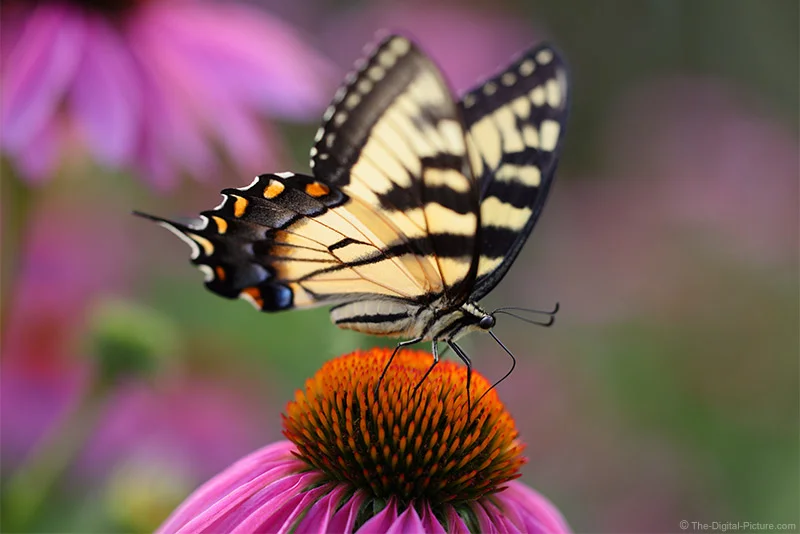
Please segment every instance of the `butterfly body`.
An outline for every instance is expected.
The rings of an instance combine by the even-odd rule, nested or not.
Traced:
[[[482,328],[478,325],[482,319],[491,315],[472,302],[467,302],[456,307],[447,306],[440,302],[435,302],[430,305],[410,305],[405,303],[383,300],[378,302],[356,301],[334,307],[331,311],[332,322],[339,327],[374,335],[419,339],[423,341],[440,341],[455,340],[467,333]]]
[[[457,102],[434,63],[406,38],[393,35],[382,42],[341,87],[326,112],[310,153],[313,176],[287,172],[260,175],[247,187],[223,190],[220,205],[186,224],[146,215],[185,240],[192,247],[192,262],[206,274],[206,287],[225,298],[245,298],[259,310],[270,312],[331,304],[331,319],[337,326],[370,334],[449,343],[470,331],[491,329],[495,319],[477,304],[505,275],[534,226],[552,184],[568,108],[568,83],[565,65],[553,48],[544,45],[531,50]]]

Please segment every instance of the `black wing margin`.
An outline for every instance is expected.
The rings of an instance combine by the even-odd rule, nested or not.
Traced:
[[[498,284],[516,258],[532,230],[542,210],[554,178],[568,114],[570,85],[567,67],[559,53],[549,45],[539,45],[520,57],[506,69],[466,94],[459,103],[467,131],[467,142],[472,170],[481,185],[481,253],[476,282],[470,299],[479,300]]]

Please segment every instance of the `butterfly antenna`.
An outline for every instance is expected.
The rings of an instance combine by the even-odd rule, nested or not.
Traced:
[[[406,346],[414,344],[422,341],[422,337],[418,337],[410,340],[408,340],[398,343],[384,368],[374,388],[374,393],[377,397],[378,390],[393,360],[400,349]]]
[[[472,363],[470,359],[459,346],[449,339],[447,342],[448,346],[452,349],[465,364],[467,368],[467,383],[466,387],[467,393],[468,415],[468,419],[471,419],[471,385]]]
[[[504,376],[499,379],[488,389],[483,393],[476,403],[477,405],[483,397],[491,391],[498,385],[502,382],[512,374],[516,366],[516,359],[512,352],[505,346],[493,332],[494,331],[489,330],[488,332],[491,336],[510,357],[512,361],[511,367]]]
[[[552,310],[542,310],[514,307],[502,307],[497,309],[492,312],[492,315],[499,313],[511,316],[525,322],[539,326],[548,327],[552,326],[554,323],[556,314],[557,314],[560,308],[560,304],[557,302]],[[511,312],[515,311],[547,316],[547,320],[543,321],[529,318]]]

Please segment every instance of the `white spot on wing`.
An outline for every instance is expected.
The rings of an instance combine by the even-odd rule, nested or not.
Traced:
[[[365,94],[372,90],[373,85],[371,81],[365,78],[363,78],[356,83],[356,88],[360,93]]]
[[[560,107],[562,100],[562,93],[560,85],[556,79],[551,79],[546,82],[547,102],[549,106],[556,109]]]
[[[513,100],[510,104],[513,112],[522,119],[526,119],[530,116],[530,111],[531,103],[527,95],[524,95]]]
[[[204,276],[205,282],[212,282],[215,278],[214,272],[210,266],[203,264],[196,265],[200,271],[203,272]]]
[[[535,68],[535,64],[533,60],[527,59],[520,65],[519,70],[520,75],[524,77],[529,75],[533,73]]]
[[[338,127],[342,125],[347,120],[348,116],[346,112],[344,111],[340,111],[334,115],[333,120],[334,125]]]
[[[392,40],[390,46],[395,53],[400,56],[406,54],[410,49],[410,45],[409,41],[404,38],[397,38]]]
[[[384,76],[385,72],[380,66],[374,65],[367,70],[367,76],[376,82],[380,81]]]
[[[294,174],[296,173],[285,171],[283,172],[273,173],[277,176],[281,178],[287,179],[292,177],[296,175]],[[317,152],[313,149],[312,150],[313,152]]]
[[[542,150],[553,151],[557,144],[560,131],[560,126],[558,122],[551,120],[544,120],[541,125],[540,129],[541,147]]]
[[[208,225],[209,219],[204,215],[199,215],[199,218],[186,225],[195,230],[201,231],[206,229]]]
[[[392,67],[395,63],[397,58],[395,54],[388,50],[384,50],[378,57],[378,61],[384,68],[388,69]]]
[[[516,81],[516,76],[511,72],[507,72],[502,75],[501,80],[502,84],[509,87],[513,85]]]
[[[344,102],[345,107],[352,109],[360,103],[361,97],[358,93],[352,92],[347,97]]]
[[[541,106],[545,103],[546,99],[546,93],[544,87],[540,85],[531,90],[529,94],[530,98],[534,105]]]
[[[235,189],[242,191],[246,191],[250,189],[252,187],[258,182],[259,178],[257,175],[248,186],[240,187]]]
[[[538,52],[536,56],[536,61],[542,65],[546,65],[551,62],[553,58],[553,54],[551,50],[547,49],[543,49]]]

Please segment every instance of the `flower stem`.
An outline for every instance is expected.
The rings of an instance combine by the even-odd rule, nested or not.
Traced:
[[[29,228],[27,224],[35,196],[31,188],[16,176],[6,163],[0,171],[2,178],[0,182],[0,197],[2,201],[2,232],[0,236],[3,251],[2,264],[0,268],[0,335],[4,338],[6,326],[8,322],[8,314],[12,301],[15,297],[14,293],[15,283],[21,267],[22,249],[25,234]]]
[[[83,446],[87,437],[94,428],[103,410],[110,388],[96,384],[75,407],[64,417],[25,461],[11,476],[4,489],[4,531],[29,531],[36,526],[32,523],[40,514],[42,508],[54,487]]]

